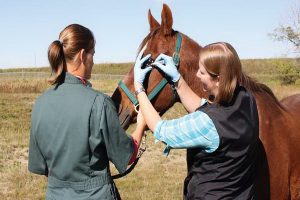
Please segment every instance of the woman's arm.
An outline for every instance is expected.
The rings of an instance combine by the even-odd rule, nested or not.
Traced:
[[[133,139],[137,142],[138,146],[140,146],[140,144],[142,137],[143,136],[146,125],[145,121],[142,119],[141,119],[140,115],[141,115],[139,112],[137,119],[137,126],[135,130],[131,135]]]
[[[147,96],[145,92],[140,92],[137,96],[138,101],[140,106],[139,106],[141,110],[143,116],[147,124],[149,129],[152,131],[154,131],[155,127],[156,126],[158,122],[162,120],[158,113],[157,112],[152,105]],[[135,88],[136,90],[142,87],[143,87],[141,83],[135,82]]]
[[[142,117],[141,113],[138,113],[137,120],[137,126],[135,130],[131,135],[133,139],[134,145],[134,151],[128,163],[128,165],[132,164],[136,159],[138,154],[138,152],[142,137],[144,133],[144,130],[146,126],[146,124],[143,118]]]
[[[179,96],[182,103],[188,112],[193,112],[199,107],[201,102],[201,98],[195,94],[187,84],[183,78],[180,74],[175,65],[172,57],[162,54],[160,54],[152,65],[157,67],[161,70],[171,79],[174,84]]]
[[[214,150],[215,142],[216,140],[218,144],[218,135],[214,126],[211,120],[206,115],[202,116],[201,112],[197,112],[190,114],[185,118],[180,119],[176,120],[170,120],[176,123],[171,122],[171,126],[167,125],[166,121],[163,121],[149,100],[144,89],[142,91],[144,78],[148,71],[149,71],[150,67],[146,70],[141,68],[141,62],[139,58],[136,62],[134,69],[134,77],[135,79],[134,84],[135,90],[140,92],[136,94],[140,105],[140,110],[150,130],[154,131],[154,136],[158,139],[165,142],[169,147],[181,148],[194,147],[203,147],[209,151]],[[188,107],[190,110],[195,108],[200,105],[200,99],[189,87],[185,82],[183,78],[178,77],[178,71],[177,73],[173,71],[168,73],[169,75],[173,73],[177,75],[172,75],[173,79],[171,80],[174,82],[178,82],[177,89],[183,99],[186,104],[193,101],[193,105]],[[195,120],[193,114],[200,117],[200,120]],[[195,100],[191,101],[184,98],[190,97]],[[176,130],[170,132],[169,129]],[[160,62],[156,64],[161,65]],[[198,103],[195,103],[197,99]],[[208,120],[203,120],[206,118]]]
[[[189,87],[185,81],[182,76],[181,76],[177,83],[175,84],[176,86],[176,90],[180,98],[181,102],[189,113],[194,112],[200,106],[201,102],[201,98]]]
[[[137,96],[140,106],[141,111],[146,122],[150,130],[153,130],[155,138],[166,143],[167,147],[176,148],[183,148],[202,147],[208,152],[212,152],[218,147],[219,143],[219,137],[216,129],[211,119],[204,113],[200,112],[196,112],[185,116],[179,119],[163,121],[152,105],[147,96],[145,92],[140,92]],[[139,83],[135,83],[135,88],[137,89],[143,86]]]
[[[192,148],[199,147],[203,148],[207,152],[213,152],[218,148],[219,144],[219,136],[213,122],[208,115],[201,111],[197,111],[192,113],[176,119],[168,120],[162,120],[157,124],[153,134],[156,139],[165,143],[167,148],[163,152],[168,155],[169,150],[173,148]]]

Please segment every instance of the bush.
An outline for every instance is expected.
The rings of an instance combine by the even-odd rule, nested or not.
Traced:
[[[299,79],[300,74],[299,70],[296,65],[290,62],[281,60],[276,60],[275,62],[274,60],[274,65],[275,65],[280,74],[280,76],[279,77],[282,85],[288,85],[295,84],[296,80]]]

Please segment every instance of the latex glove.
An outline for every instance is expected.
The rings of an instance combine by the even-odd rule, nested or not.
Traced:
[[[145,48],[146,50],[146,45],[141,51],[137,57],[134,67],[134,81],[139,83],[143,85],[144,79],[148,72],[152,70],[152,66],[148,66],[143,69],[142,68],[143,65],[146,60],[151,57],[151,54],[149,54],[142,58]]]
[[[173,58],[164,54],[160,54],[155,60],[155,62],[151,64],[155,66],[156,66],[164,72],[167,76],[171,78],[172,82],[177,82],[180,78],[181,76],[176,67],[174,63]]]

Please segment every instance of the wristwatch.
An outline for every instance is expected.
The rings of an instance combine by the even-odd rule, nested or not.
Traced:
[[[135,95],[136,97],[139,93],[144,92],[145,92],[145,89],[142,87],[138,89],[135,91]]]
[[[173,87],[177,89],[179,85],[179,82],[181,78],[181,75],[178,80],[175,82],[173,82]]]

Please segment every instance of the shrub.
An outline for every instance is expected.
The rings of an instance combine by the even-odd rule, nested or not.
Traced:
[[[299,70],[298,70],[296,65],[290,62],[281,60],[276,60],[275,62],[274,60],[274,65],[275,65],[280,74],[279,78],[281,82],[282,85],[288,85],[295,84],[295,82],[299,77],[300,75]]]

